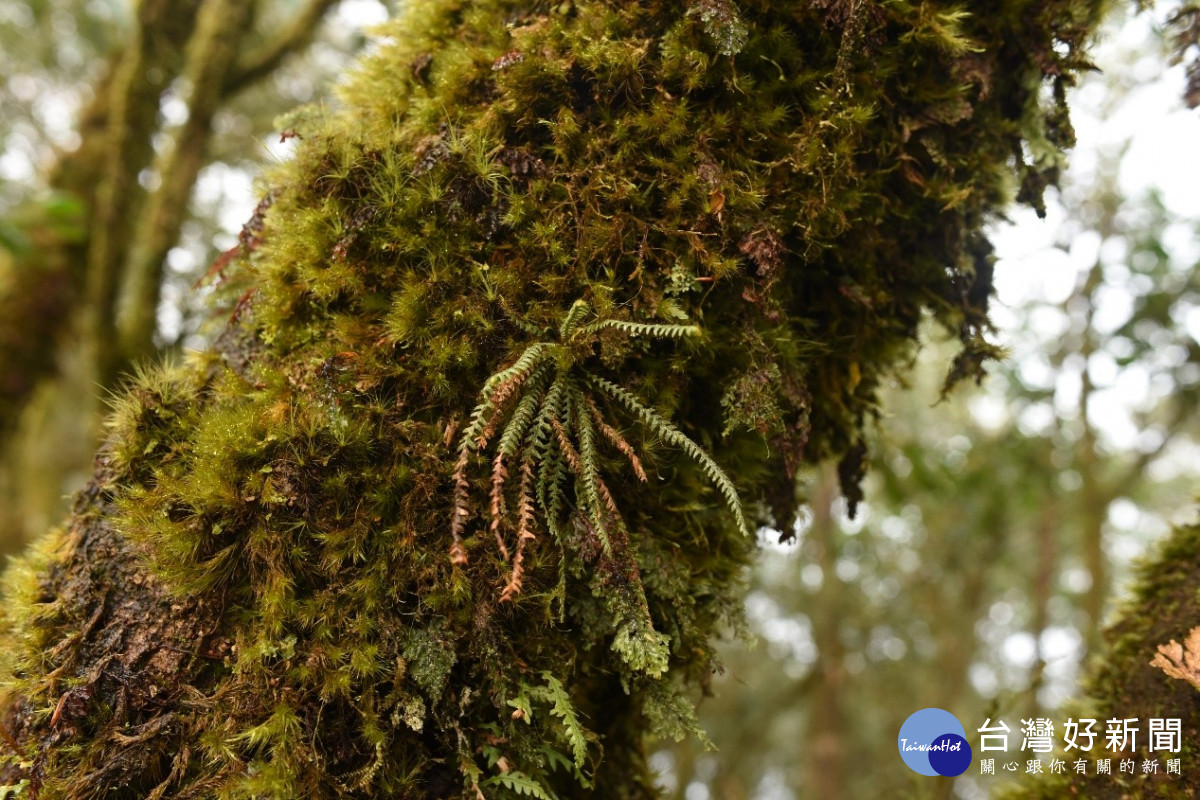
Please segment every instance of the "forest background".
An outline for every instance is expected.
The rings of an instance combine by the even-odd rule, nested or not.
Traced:
[[[1128,580],[1130,564],[1175,522],[1190,519],[1198,475],[1196,407],[1200,400],[1200,192],[1200,121],[1182,106],[1184,70],[1165,66],[1162,22],[1173,10],[1164,4],[1152,14],[1112,20],[1095,58],[1100,69],[1071,98],[1079,140],[1043,221],[1023,210],[993,232],[998,249],[995,340],[1011,353],[981,387],[962,387],[939,402],[939,384],[955,348],[932,327],[907,384],[894,386],[873,431],[871,476],[857,517],[849,520],[832,466],[810,465],[803,477],[809,504],[790,543],[778,544],[779,532],[761,531],[765,557],[750,575],[747,631],[731,632],[724,672],[700,712],[716,750],[691,742],[662,748],[653,758],[667,792],[687,800],[755,798],[982,797],[1004,778],[930,782],[909,773],[894,751],[894,734],[907,714],[929,705],[950,709],[972,730],[988,718],[1058,717]],[[287,156],[289,130],[364,44],[363,26],[383,19],[387,9],[373,0],[273,0],[259,4],[254,30],[217,76],[198,70],[186,12],[145,55],[144,67],[163,76],[155,94],[128,99],[152,148],[91,153],[88,124],[96,119],[97,84],[132,26],[128,4],[119,0],[0,1],[0,460],[0,540],[8,553],[56,523],[90,471],[107,390],[153,354],[205,346],[204,272],[246,233],[258,199],[254,178],[259,164]],[[84,230],[81,194],[108,191],[124,232],[99,249]],[[131,165],[126,187],[102,187],[94,179],[94,160],[110,156]],[[72,267],[80,253],[112,264],[101,282]]]

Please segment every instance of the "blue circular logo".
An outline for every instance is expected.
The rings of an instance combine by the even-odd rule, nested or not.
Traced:
[[[911,714],[901,727],[898,737],[898,748],[904,763],[916,773],[927,776],[955,777],[966,771],[972,761],[972,750],[965,736],[965,729],[955,716],[942,709],[927,708]]]

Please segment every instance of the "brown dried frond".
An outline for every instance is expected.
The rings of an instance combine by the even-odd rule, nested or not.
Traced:
[[[527,376],[518,374],[504,381],[497,386],[490,399],[491,413],[489,420],[483,430],[475,440],[476,449],[484,449],[496,431],[505,406],[516,394],[516,389],[523,384]]]
[[[460,420],[456,414],[446,424],[443,437],[443,443],[446,448],[450,448],[452,445],[460,424]]]
[[[552,419],[551,424],[555,432],[557,440],[569,467],[578,475],[582,476],[584,472],[579,454],[570,441],[565,429],[557,419]]]
[[[606,422],[590,397],[587,397],[586,404],[590,415],[600,431],[628,460],[636,476],[640,482],[646,483],[648,480],[642,464],[631,444],[613,427]]]
[[[518,533],[520,537],[535,538],[532,531],[535,520],[536,510],[533,492],[534,472],[532,460],[527,458],[523,462],[521,468],[521,482],[519,490],[518,523]]]
[[[615,499],[607,486],[602,479],[597,479],[596,484],[597,491],[611,520],[616,523],[614,527],[618,529],[623,528],[623,523]]]
[[[520,492],[518,511],[518,537],[510,578],[500,597],[500,602],[511,602],[520,592],[522,587],[524,552],[526,543],[535,539],[536,535],[533,531],[535,520],[535,507],[532,489],[534,477],[532,461],[528,459],[522,462]]]
[[[1183,646],[1172,639],[1167,645],[1159,645],[1155,656],[1150,664],[1164,671],[1168,676],[1186,681],[1196,688],[1200,690],[1200,626],[1190,630]]]
[[[451,531],[453,542],[450,550],[451,562],[457,565],[464,565],[468,561],[462,538],[462,534],[465,529],[466,522],[470,515],[468,502],[469,498],[469,484],[466,477],[466,472],[469,461],[469,450],[464,447],[460,451],[453,475],[454,488],[453,495],[453,507],[451,519]]]
[[[502,536],[500,528],[502,520],[505,514],[504,483],[508,475],[507,470],[503,462],[503,453],[497,453],[492,463],[491,497],[491,529],[495,536],[498,547],[505,562],[509,557],[509,553]]]

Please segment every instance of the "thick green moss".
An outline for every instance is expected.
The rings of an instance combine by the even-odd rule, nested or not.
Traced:
[[[646,797],[654,794],[640,743],[648,731],[680,736],[694,729],[687,694],[715,669],[710,639],[721,621],[737,618],[740,573],[752,544],[738,517],[790,526],[799,461],[845,454],[842,473],[852,486],[863,464],[860,430],[882,380],[912,354],[921,317],[929,312],[964,339],[960,375],[974,375],[991,348],[983,340],[992,267],[980,227],[1019,192],[1035,204],[1070,136],[1060,99],[1102,3],[776,2],[435,2],[413,3],[344,85],[344,111],[297,114],[298,155],[268,178],[273,190],[221,277],[239,299],[215,352],[141,376],[117,404],[98,473],[58,548],[24,568],[6,607],[8,778],[42,797]]]

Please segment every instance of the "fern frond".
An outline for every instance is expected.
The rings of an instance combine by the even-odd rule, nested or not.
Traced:
[[[554,434],[552,423],[560,412],[563,390],[563,383],[560,377],[555,379],[545,394],[525,437],[524,447],[527,459],[531,460],[539,473],[535,491],[539,503],[543,509],[549,509],[551,504],[550,494],[548,490],[555,466],[555,460],[561,458],[553,444]],[[553,524],[548,522],[548,526],[554,532]]]
[[[482,449],[491,436],[484,433],[491,427],[493,433],[497,421],[496,416],[503,405],[533,373],[535,369],[553,355],[554,345],[539,342],[529,346],[513,365],[494,374],[487,380],[481,393],[481,400],[473,410],[468,424],[460,438],[460,448]]]
[[[578,329],[578,334],[585,335],[598,332],[605,329],[615,329],[635,337],[644,336],[651,338],[676,339],[700,335],[701,331],[700,326],[690,325],[643,323],[613,319],[607,319],[586,325]]]
[[[491,518],[490,528],[496,539],[497,545],[504,561],[508,561],[509,553],[501,532],[501,524],[505,514],[504,483],[508,476],[507,469],[504,464],[504,456],[503,452],[498,452],[492,461],[491,498]]]
[[[561,769],[569,773],[576,771],[573,761],[565,755],[552,747],[543,745],[537,749],[551,770]],[[4,800],[4,795],[0,793],[0,800]],[[586,784],[583,788],[589,788]]]
[[[542,339],[552,335],[552,329],[543,328],[529,321],[514,311],[507,300],[501,295],[498,299],[510,322],[519,330],[535,339]]]
[[[638,480],[643,483],[649,482],[640,459],[631,444],[612,426],[606,422],[591,397],[585,396],[585,401],[588,412],[597,427],[613,446],[627,458]]]
[[[726,473],[702,448],[665,418],[639,400],[625,389],[601,377],[588,375],[590,382],[635,415],[655,433],[666,441],[679,447],[698,464],[723,497],[741,531],[749,537],[753,532],[746,521],[736,487]]]
[[[558,542],[565,542],[565,535],[559,525],[566,508],[566,500],[564,486],[569,477],[569,471],[564,459],[556,453],[556,457],[553,462],[552,469],[549,473],[549,502],[544,507],[548,529]]]
[[[514,376],[497,386],[489,401],[492,406],[492,410],[485,423],[473,442],[473,449],[483,450],[494,435],[505,410],[511,398],[515,396],[521,384],[525,379],[520,376]]]
[[[567,386],[569,379],[560,374],[555,379],[547,393],[543,410],[546,419],[562,421],[567,418]]]
[[[452,543],[450,552],[451,562],[456,565],[465,565],[468,560],[463,541],[462,534],[465,529],[466,522],[469,517],[469,484],[466,478],[466,472],[469,462],[469,450],[462,448],[460,452],[453,475],[454,486],[451,525]]]
[[[565,428],[561,422],[556,419],[552,419],[551,423],[556,436],[556,440],[567,464],[570,468],[577,476],[581,476],[583,471],[582,462],[578,452],[570,441]]]
[[[490,393],[487,398],[479,402],[472,411],[469,421],[460,438],[459,448],[460,452],[474,449],[474,443],[485,427],[490,416],[495,410],[495,405],[491,402]]]
[[[580,461],[584,472],[580,475],[597,523],[603,529],[606,552],[610,551],[608,544],[609,522],[616,531],[623,530],[624,525],[613,497],[602,479],[595,439],[595,428],[586,409],[585,395],[578,387],[573,385],[571,394],[574,425],[578,431]]]
[[[527,347],[512,365],[492,375],[485,383],[483,390],[484,398],[490,397],[493,391],[502,383],[514,377],[520,377],[522,381],[529,376],[535,367],[541,362],[552,355],[555,345],[544,342],[537,342]]]
[[[563,723],[567,740],[571,747],[576,769],[582,771],[586,762],[588,738],[586,730],[579,720],[578,716],[570,697],[562,683],[551,672],[545,671],[541,674],[547,685],[540,692],[551,705],[551,714],[559,718]]]
[[[543,456],[531,451],[528,457],[537,465],[537,479],[535,485],[535,497],[539,506],[545,511],[550,508],[550,490],[555,458],[560,456],[555,452],[547,451]]]
[[[602,501],[602,507],[606,512],[614,530],[619,533],[625,533],[625,525],[620,513],[614,497],[606,484],[602,479],[598,479],[596,489]]]
[[[540,402],[544,394],[544,384],[552,372],[544,364],[542,369],[528,379],[522,396],[500,436],[497,451],[508,457],[515,456],[519,447],[537,416]]]
[[[518,505],[517,542],[510,579],[500,597],[500,602],[511,602],[520,592],[522,587],[524,552],[527,542],[534,540],[535,510],[533,491],[534,474],[532,462],[527,458],[522,463]]]
[[[384,741],[375,741],[375,755],[370,763],[346,776],[346,780],[353,783],[341,783],[342,787],[357,790],[369,789],[370,785],[380,769],[386,761],[384,754]]]
[[[525,451],[534,460],[540,471],[550,454],[554,451],[553,442],[554,437],[551,420],[554,410],[554,402],[551,395],[555,392],[553,384],[550,389],[540,400],[540,405],[536,411],[535,418],[526,435],[526,440],[523,446]]]
[[[574,302],[566,314],[560,327],[560,339],[564,342],[568,341],[584,318],[592,312],[591,306],[586,301],[579,299]]]
[[[532,797],[536,800],[557,800],[542,784],[532,777],[518,771],[513,771],[508,773],[494,776],[480,783],[481,787],[501,786],[522,796]]]
[[[588,517],[593,523],[605,553],[611,555],[611,546],[607,529],[604,524],[603,507],[596,484],[586,477],[582,458],[571,442],[563,425],[555,420],[554,427],[558,443],[566,463],[575,476],[576,496],[577,503],[584,516]]]

